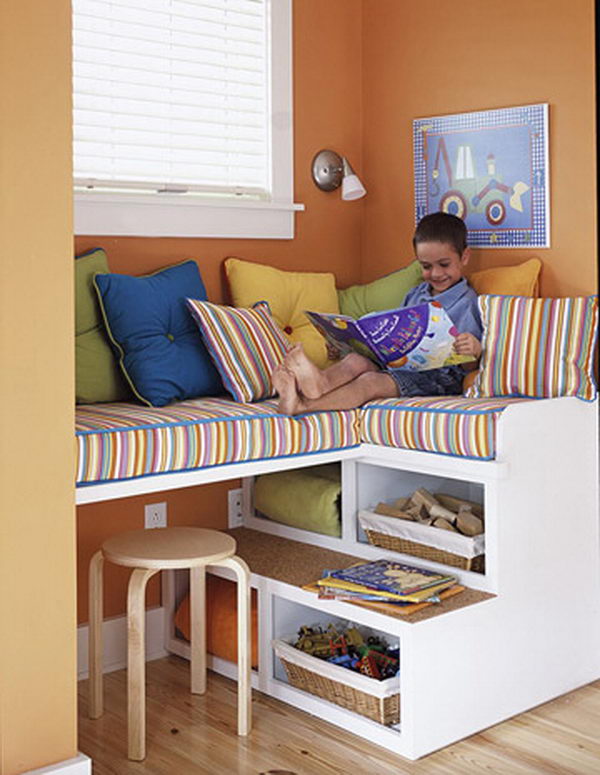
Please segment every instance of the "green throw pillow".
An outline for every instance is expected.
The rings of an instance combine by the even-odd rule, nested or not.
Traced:
[[[256,477],[254,489],[254,506],[257,511],[275,521],[291,526],[332,536],[341,536],[340,512],[341,473],[339,463],[317,466],[298,470],[284,471]]]
[[[366,313],[395,308],[400,306],[409,290],[422,282],[422,274],[419,262],[415,260],[404,268],[391,273],[368,284],[356,285],[338,291],[339,304],[341,313],[357,319]]]
[[[96,249],[75,258],[75,321],[76,403],[97,403],[131,399],[131,393],[120,372],[119,367],[108,340],[92,279],[96,273],[105,274],[109,271],[106,253],[101,249]]]

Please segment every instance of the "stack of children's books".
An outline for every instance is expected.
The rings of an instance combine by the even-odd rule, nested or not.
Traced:
[[[458,583],[455,576],[384,559],[358,563],[345,569],[325,571],[322,577],[304,588],[316,592],[321,599],[341,600],[354,603],[395,615],[402,615],[414,612],[428,605],[437,603],[464,590]]]

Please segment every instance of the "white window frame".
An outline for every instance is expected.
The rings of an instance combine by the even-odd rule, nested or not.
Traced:
[[[271,116],[272,150],[272,201],[262,201],[240,198],[229,200],[189,193],[159,193],[147,194],[96,190],[74,191],[74,230],[76,235],[114,236],[290,239],[294,238],[294,214],[305,206],[293,203],[293,113],[292,68],[292,0],[268,0],[268,20],[271,26],[272,89]]]

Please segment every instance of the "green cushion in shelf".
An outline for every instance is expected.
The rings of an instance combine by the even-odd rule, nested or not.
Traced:
[[[298,528],[333,536],[341,536],[339,501],[341,490],[340,465],[334,464],[319,466],[304,469],[278,472],[257,477],[254,489],[254,506],[257,511],[275,521]]]

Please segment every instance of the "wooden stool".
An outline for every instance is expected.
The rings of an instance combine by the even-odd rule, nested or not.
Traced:
[[[133,568],[128,587],[127,615],[128,623],[128,759],[140,761],[145,758],[145,593],[148,580],[162,569],[190,569],[191,647],[191,693],[204,694],[206,686],[205,567],[213,565],[232,569],[237,577],[238,657],[238,735],[247,735],[251,727],[250,605],[249,568],[243,560],[235,555],[236,543],[230,535],[213,530],[198,528],[175,527],[129,531],[106,540],[92,558],[89,573],[89,638],[90,718],[99,718],[103,712],[102,674],[103,568],[104,559],[116,564]]]

